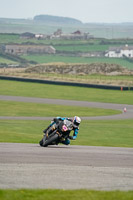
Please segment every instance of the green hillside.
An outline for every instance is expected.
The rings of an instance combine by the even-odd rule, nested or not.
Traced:
[[[52,16],[50,15],[38,15],[34,17],[35,22],[36,21],[40,21],[45,23],[49,23],[53,24],[51,23],[66,24],[78,24],[76,25],[80,24],[78,25],[82,24],[82,22],[76,19],[67,17]]]

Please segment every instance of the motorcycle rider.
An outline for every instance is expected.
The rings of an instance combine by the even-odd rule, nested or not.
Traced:
[[[55,130],[55,129],[61,121],[67,120],[71,121],[73,125],[73,129],[74,131],[73,136],[68,136],[68,138],[67,138],[63,141],[62,142],[63,144],[68,145],[70,144],[70,140],[74,140],[78,137],[77,136],[79,130],[79,126],[81,122],[81,121],[80,117],[76,116],[74,117],[72,118],[74,119],[66,118],[58,117],[54,118],[50,125],[49,124],[48,128],[43,131],[44,133],[48,134],[54,130]]]

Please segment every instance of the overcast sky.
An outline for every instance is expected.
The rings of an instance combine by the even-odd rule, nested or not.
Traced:
[[[126,22],[133,22],[133,0],[0,0],[0,18],[32,18],[36,15],[43,14],[53,15],[66,17],[70,17],[78,19],[82,21],[83,22],[107,22],[111,23]]]

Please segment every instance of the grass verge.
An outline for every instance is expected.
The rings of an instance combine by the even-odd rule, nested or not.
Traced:
[[[95,102],[100,102],[128,104],[133,104],[133,91],[118,91],[112,90],[96,89],[80,87],[68,86],[51,85],[47,84],[31,83],[12,81],[10,81],[0,80],[0,94],[3,95],[21,96],[36,97],[44,98],[61,99],[77,100]]]
[[[82,121],[77,139],[76,141],[71,141],[72,146],[73,145],[80,145],[95,146],[99,146],[120,147],[133,147],[133,125],[132,120],[97,120],[95,121],[89,120],[87,121]],[[34,121],[28,120],[30,121],[18,120],[0,120],[0,142],[6,142],[27,143],[38,143],[41,138],[43,134],[43,129],[49,125],[50,121]]]
[[[121,112],[122,111],[108,109],[81,107],[77,106],[73,106],[55,105],[46,104],[28,103],[22,102],[4,101],[0,101],[0,116],[39,116],[43,117],[56,116],[63,116],[72,117],[76,115],[81,116],[104,116],[109,115],[120,114]]]
[[[81,190],[47,190],[30,190],[23,189],[19,190],[0,190],[0,199],[3,200],[24,200],[22,199],[31,200],[41,200],[45,199],[50,200],[68,200],[66,199],[73,200],[132,200],[133,198],[133,191],[99,191]]]

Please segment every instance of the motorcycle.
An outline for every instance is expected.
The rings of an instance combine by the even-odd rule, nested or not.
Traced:
[[[73,124],[72,122],[68,120],[63,120],[65,121],[60,121],[57,125],[56,123],[51,126],[46,132],[43,136],[42,140],[39,142],[40,146],[47,147],[49,145],[56,145],[54,144],[58,145],[58,144],[63,142],[66,138],[68,138],[70,133],[73,129]]]

